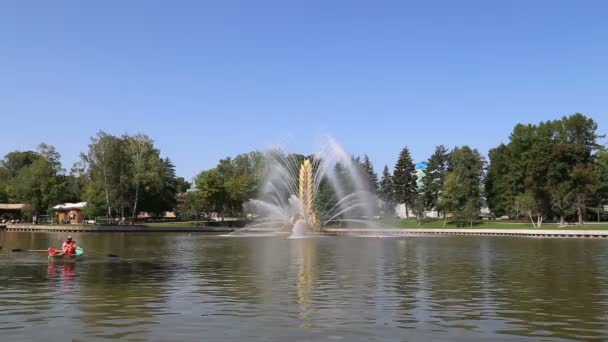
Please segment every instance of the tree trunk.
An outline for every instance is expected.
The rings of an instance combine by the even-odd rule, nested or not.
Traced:
[[[406,219],[409,219],[409,216],[408,205],[409,204],[405,203],[405,209],[406,215]]]
[[[132,220],[131,224],[134,224],[137,216],[137,208],[139,192],[139,184],[137,184],[136,187],[134,203],[132,215]]]
[[[578,223],[579,225],[583,225],[584,223],[584,212],[583,214],[584,201],[582,197],[582,195],[578,195],[577,202],[577,207]]]
[[[560,226],[564,226],[565,222],[564,216],[562,215],[560,215]]]
[[[102,169],[104,180],[104,186],[106,201],[107,211],[107,215],[109,219],[111,216],[111,209],[109,201],[109,192],[108,187],[107,174],[105,158],[105,152],[103,148],[103,146],[100,142],[101,155],[102,159]]]
[[[537,228],[537,227],[532,214],[533,213],[529,212],[529,215],[528,215],[530,219],[533,226],[533,228]]]
[[[444,215],[444,220],[443,227],[445,228],[447,224],[447,218],[448,220],[447,215],[448,214]]]
[[[541,215],[539,215],[537,221],[538,221],[537,224],[537,228],[541,228],[543,220],[543,216]]]

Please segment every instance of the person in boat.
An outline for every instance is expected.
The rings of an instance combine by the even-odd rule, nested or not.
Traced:
[[[75,255],[76,253],[76,243],[71,236],[68,236],[62,246],[62,249],[61,254],[66,255]]]

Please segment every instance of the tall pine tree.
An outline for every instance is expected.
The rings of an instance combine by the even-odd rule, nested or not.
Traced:
[[[387,165],[385,165],[382,175],[382,178],[380,182],[379,193],[381,200],[383,201],[384,213],[386,215],[392,214],[394,207],[395,197],[393,179],[391,174]]]
[[[400,204],[405,204],[406,213],[406,217],[409,217],[409,211],[408,207],[410,207],[414,200],[417,193],[417,177],[415,173],[415,166],[408,148],[404,147],[400,153],[399,157],[394,170],[393,181],[395,189],[395,201]]]
[[[368,187],[370,192],[374,194],[378,194],[378,177],[376,173],[374,171],[373,166],[370,161],[368,156],[365,153],[362,165],[363,171],[367,181],[368,181]]]
[[[429,210],[435,209],[439,212],[442,211],[439,205],[439,197],[445,186],[446,178],[448,170],[448,149],[442,145],[436,147],[436,148],[434,153],[428,160],[425,178],[423,180],[424,186],[422,190],[426,207]]]

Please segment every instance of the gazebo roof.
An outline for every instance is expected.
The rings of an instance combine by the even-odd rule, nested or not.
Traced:
[[[83,209],[87,204],[87,202],[80,202],[78,203],[66,203],[57,205],[53,207],[53,209],[58,210],[64,210],[79,209]]]
[[[0,203],[0,210],[22,210],[27,206],[24,204],[14,204]]]

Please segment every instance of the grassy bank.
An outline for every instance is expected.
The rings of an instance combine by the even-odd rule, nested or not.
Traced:
[[[139,224],[140,225],[148,227],[166,228],[177,227],[191,227],[195,225],[204,225],[204,222],[202,222],[196,221],[198,222],[190,221],[184,221],[182,222],[155,222]]]
[[[442,229],[446,228],[455,229],[463,228],[484,229],[534,229],[530,223],[495,221],[474,221],[472,228],[469,223],[463,224],[449,221],[445,228],[443,220],[432,220],[419,223],[415,220],[411,219],[384,219],[380,221],[383,227],[390,228],[427,229]],[[604,222],[602,223],[592,223],[582,226],[575,225],[562,227],[555,223],[545,223],[540,229],[588,230],[608,230],[608,223]],[[200,221],[185,221],[181,222],[158,222],[139,224],[147,227],[166,228],[188,227],[197,226],[207,226],[210,222]],[[212,225],[219,225],[219,222],[212,222]],[[226,226],[229,221],[225,221],[224,224]]]
[[[160,228],[167,228],[190,227],[196,226],[205,227],[230,227],[239,228],[244,226],[245,222],[240,220],[232,219],[233,218],[222,221],[192,221],[170,222],[155,222],[143,223],[137,224],[142,226]]]
[[[386,219],[381,221],[383,225],[389,227],[416,229],[451,228],[456,229],[460,228],[487,229],[533,229],[532,223],[518,223],[495,221],[474,221],[472,226],[468,223],[465,224],[453,222],[449,222],[444,228],[444,220],[436,220],[421,222],[419,225],[418,221],[409,219]],[[576,230],[608,230],[608,223],[590,223],[583,226],[578,226],[576,225],[561,227],[557,224],[553,223],[546,223],[539,229],[553,229]]]

